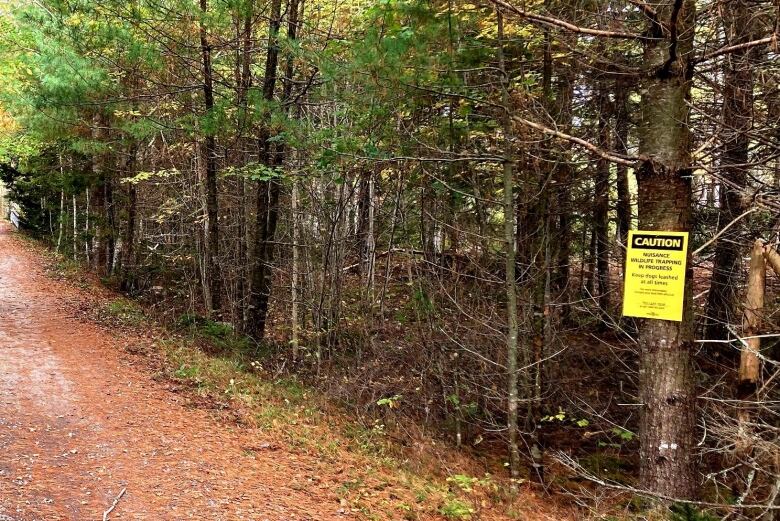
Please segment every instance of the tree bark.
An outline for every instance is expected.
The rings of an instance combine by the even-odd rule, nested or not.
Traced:
[[[610,305],[609,262],[609,220],[610,164],[605,158],[598,158],[596,165],[596,177],[594,187],[594,229],[596,237],[596,264],[598,287],[598,301],[601,314],[605,315],[609,313]],[[610,124],[609,120],[611,111],[606,87],[603,83],[598,86],[598,144],[604,150],[610,150]]]
[[[58,237],[56,245],[56,252],[59,253],[62,241],[63,236],[64,224],[64,218],[66,217],[65,210],[65,197],[64,190],[61,190],[60,195],[59,225]]]
[[[421,242],[424,258],[429,265],[438,265],[438,259],[436,253],[434,235],[435,237],[435,221],[432,216],[435,208],[435,200],[433,190],[424,179],[420,188],[420,232]]]
[[[561,143],[562,148],[555,159],[555,167],[554,178],[558,219],[555,242],[556,265],[551,280],[552,288],[561,310],[561,318],[567,321],[571,308],[569,304],[570,299],[571,251],[572,233],[571,226],[573,210],[571,191],[573,175],[571,164],[571,147],[569,143]],[[557,80],[554,117],[558,128],[567,133],[571,133],[572,119],[572,104],[574,93],[575,78],[577,73],[574,63],[564,63],[556,72]],[[576,37],[569,36],[567,43],[563,49],[576,44]]]
[[[251,0],[237,15],[236,39],[241,41],[241,45],[237,46],[236,69],[236,84],[237,88],[236,103],[239,113],[238,134],[237,138],[241,151],[241,160],[243,164],[248,164],[250,160],[246,139],[246,132],[249,125],[248,95],[252,82],[252,74],[251,70],[253,50],[252,46],[253,42],[254,0]],[[247,179],[242,177],[237,180],[237,196],[239,201],[238,222],[240,240],[237,241],[237,255],[240,268],[236,283],[237,295],[233,313],[236,318],[238,332],[244,332],[246,327],[247,313],[247,298],[250,285],[248,267],[251,263],[248,232],[249,228],[247,216]]]
[[[642,118],[640,126],[640,159],[637,170],[639,222],[641,230],[678,231],[692,231],[692,210],[689,111],[688,102],[691,83],[695,3],[691,0],[665,0],[656,5],[657,21],[652,21],[650,33],[655,39],[644,40],[644,62],[648,70],[642,89]],[[650,492],[672,497],[691,498],[697,495],[697,479],[694,461],[696,414],[696,401],[692,358],[693,340],[692,268],[689,260],[686,276],[683,318],[681,322],[645,319],[639,323],[641,417],[640,424],[640,478],[642,487]]]
[[[72,196],[73,218],[73,257],[74,261],[77,260],[77,254],[78,250],[77,237],[78,233],[77,228],[77,206],[76,195],[75,192]]]
[[[129,183],[128,188],[128,210],[124,241],[124,246],[121,267],[121,276],[120,289],[125,292],[130,291],[133,287],[133,271],[135,267],[135,235],[137,215],[137,188],[133,183]]]
[[[218,265],[220,238],[218,215],[219,213],[217,188],[217,158],[215,130],[208,127],[205,132],[204,144],[205,162],[205,178],[207,225],[207,244],[205,254],[206,273],[208,278],[206,282],[209,287],[210,303],[208,303],[209,311],[218,317],[221,311],[222,278]],[[203,86],[205,114],[207,118],[212,116],[214,108],[213,73],[212,69],[211,46],[209,42],[206,28],[203,19],[200,23],[200,39],[203,69]],[[200,0],[201,15],[205,17],[208,11],[208,0]]]
[[[131,290],[134,286],[134,276],[136,247],[135,243],[136,239],[137,203],[138,203],[137,188],[134,182],[129,182],[127,185],[127,220],[122,241],[123,246],[121,253],[121,260],[119,268],[120,274],[120,289],[126,292]],[[138,150],[138,145],[129,147],[127,158],[125,172],[131,178],[135,172]]]
[[[258,180],[256,206],[256,225],[250,306],[247,332],[256,339],[262,339],[265,334],[266,324],[273,279],[273,272],[270,265],[274,251],[273,243],[278,218],[279,182],[274,179]],[[269,24],[269,33],[262,93],[263,99],[267,102],[273,101],[277,80],[279,49],[278,35],[281,25],[281,0],[272,0]],[[258,138],[258,158],[260,163],[270,169],[281,166],[283,159],[283,143],[277,143],[277,148],[274,152],[272,148],[270,124],[266,122],[261,127]],[[291,20],[297,13],[290,11]]]
[[[507,335],[506,340],[508,377],[507,382],[507,422],[509,437],[509,467],[512,491],[516,493],[520,472],[519,430],[518,413],[519,405],[518,382],[518,321],[515,246],[514,205],[514,175],[510,152],[511,143],[510,136],[512,131],[511,122],[508,116],[509,106],[508,77],[506,69],[503,48],[504,43],[503,16],[497,9],[498,41],[497,54],[501,79],[502,102],[506,111],[503,120],[505,156],[503,167],[504,244],[505,248],[505,286],[507,301]]]
[[[114,189],[113,174],[108,172],[105,178],[104,187],[105,215],[106,222],[104,234],[105,246],[105,253],[106,257],[104,266],[105,272],[109,276],[113,274],[115,261],[116,247],[116,238],[117,234],[116,227],[116,211],[114,197]]]
[[[628,234],[632,224],[631,196],[629,188],[628,166],[619,163],[616,167],[617,173],[617,236],[623,247],[627,247]],[[627,155],[629,132],[629,109],[628,105],[629,95],[628,85],[622,81],[617,81],[615,87],[615,138],[614,151],[620,155]],[[624,252],[623,257],[625,257],[625,248],[620,248]]]
[[[752,125],[753,101],[753,70],[750,62],[751,50],[745,49],[726,55],[724,82],[722,119],[723,124],[722,145],[720,153],[720,168],[724,177],[731,183],[720,183],[719,225],[724,228],[747,209],[742,188],[747,184],[748,167],[743,166],[748,162],[749,132]],[[729,336],[728,324],[734,324],[739,316],[736,309],[739,299],[735,291],[742,270],[740,241],[745,229],[744,220],[733,224],[717,241],[706,315],[705,339],[722,340]],[[746,0],[733,0],[723,7],[723,23],[728,45],[736,45],[750,40],[753,10]]]
[[[110,259],[109,252],[113,231],[110,227],[109,210],[112,193],[110,185],[111,174],[108,170],[108,152],[104,150],[99,150],[92,159],[92,170],[94,176],[92,190],[89,195],[85,228],[88,233],[90,218],[90,211],[94,212],[92,227],[94,233],[95,251],[93,257],[95,269],[101,274],[109,274]],[[94,116],[92,137],[100,147],[108,146],[108,119],[104,114],[99,113]],[[87,244],[86,252],[88,259],[90,254]]]
[[[760,364],[759,355],[761,340],[759,336],[760,332],[764,302],[766,278],[766,262],[764,252],[764,246],[762,240],[756,240],[751,250],[750,265],[745,302],[742,319],[743,323],[742,332],[745,344],[740,352],[739,379],[737,393],[737,399],[743,404],[740,408],[738,415],[739,424],[736,445],[737,454],[744,456],[748,454],[752,445],[750,432],[751,409],[750,402],[755,399],[755,394],[760,375]]]
[[[298,316],[299,298],[299,277],[300,261],[299,246],[300,236],[298,224],[298,189],[296,180],[293,180],[293,184],[291,188],[292,244],[291,294],[291,344],[293,361],[297,361],[299,357],[299,320]]]

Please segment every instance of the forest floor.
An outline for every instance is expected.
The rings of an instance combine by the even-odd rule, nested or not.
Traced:
[[[311,444],[293,443],[308,420],[281,415],[271,420],[279,429],[271,429],[219,412],[220,407],[198,398],[169,377],[163,377],[149,357],[127,347],[153,343],[154,336],[120,328],[111,331],[82,312],[86,301],[94,298],[93,284],[83,281],[81,286],[51,278],[43,252],[13,232],[7,224],[0,224],[0,521],[100,520],[114,503],[109,519],[156,520],[258,520],[415,519],[458,518],[505,519],[503,513],[480,496],[466,497],[400,474],[346,448],[344,440],[332,439],[326,450],[311,450]],[[519,513],[523,519],[560,519],[571,518],[528,490]],[[309,419],[308,429],[332,437],[328,426]],[[230,377],[229,388],[244,384]],[[416,505],[435,499],[434,506]]]

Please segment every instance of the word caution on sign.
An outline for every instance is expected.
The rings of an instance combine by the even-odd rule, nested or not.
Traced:
[[[630,231],[626,259],[623,311],[623,316],[682,321],[688,242],[688,232]]]

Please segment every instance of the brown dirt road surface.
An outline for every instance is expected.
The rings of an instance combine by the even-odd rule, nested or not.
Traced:
[[[123,355],[117,339],[89,322],[76,318],[62,300],[77,290],[47,277],[41,260],[4,224],[0,224],[0,521],[100,520],[123,488],[127,490],[109,517],[113,520],[251,520],[286,521],[351,519],[353,514],[341,508],[332,486],[309,480],[317,463],[309,456],[289,452],[284,448],[252,454],[243,449],[263,443],[263,434],[252,429],[220,424],[206,411],[184,407],[184,400],[152,379],[148,369]]]

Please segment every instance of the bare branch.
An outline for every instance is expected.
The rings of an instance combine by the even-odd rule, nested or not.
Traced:
[[[583,139],[552,129],[538,123],[530,121],[520,117],[514,116],[512,120],[523,125],[531,127],[541,131],[546,134],[577,144],[587,149],[602,158],[615,163],[632,166],[638,161],[638,157],[617,155],[604,150],[593,144]]]
[[[701,63],[722,55],[759,46],[769,44],[776,45],[777,39],[777,34],[773,34],[773,35],[760,39],[724,47],[711,52],[696,60],[697,63]]]
[[[714,242],[724,233],[732,226],[745,217],[750,214],[758,210],[758,207],[752,207],[737,217],[729,223],[717,233],[709,240],[692,253],[693,256],[695,256],[705,249]]]
[[[639,34],[588,28],[579,26],[563,20],[543,15],[530,13],[520,8],[514,6],[503,0],[491,0],[498,8],[512,13],[522,18],[534,23],[555,27],[579,34],[583,34],[595,36],[620,39],[641,40],[652,40],[653,38]]]

